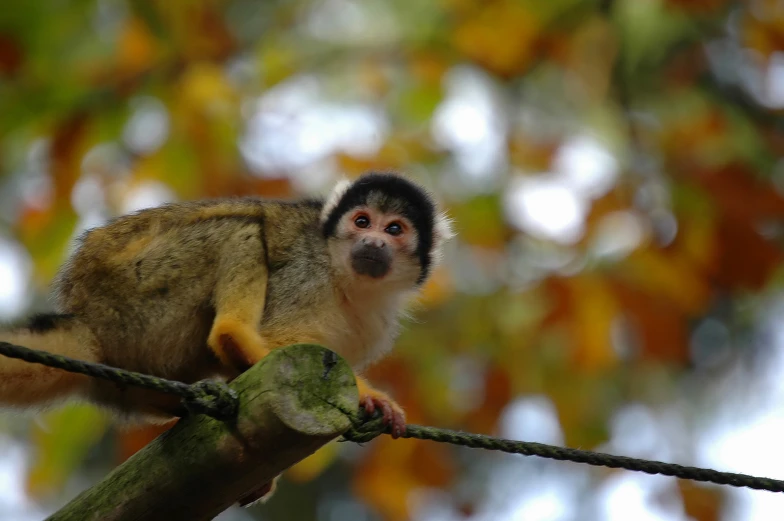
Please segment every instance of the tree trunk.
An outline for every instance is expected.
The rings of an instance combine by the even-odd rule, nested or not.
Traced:
[[[263,360],[229,384],[240,396],[239,414],[236,421],[226,423],[204,416],[187,417],[111,472],[104,480],[85,491],[48,519],[54,521],[209,520],[249,493],[350,428],[352,415],[358,412],[358,393],[352,371],[342,358],[320,346],[301,344],[274,350]]]

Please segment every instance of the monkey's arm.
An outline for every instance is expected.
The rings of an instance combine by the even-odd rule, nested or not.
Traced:
[[[401,407],[387,394],[374,388],[365,378],[358,376],[356,378],[360,399],[360,404],[369,414],[373,414],[377,408],[381,410],[383,414],[384,422],[390,425],[392,437],[396,438],[405,433],[406,427],[406,418],[405,413]]]
[[[218,275],[213,297],[216,314],[208,340],[209,346],[225,366],[242,372],[256,363],[269,353],[269,348],[259,334],[259,328],[264,309],[268,275],[263,244],[258,224],[248,224],[237,231],[225,242],[217,268]]]

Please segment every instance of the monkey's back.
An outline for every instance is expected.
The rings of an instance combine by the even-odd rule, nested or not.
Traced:
[[[61,312],[75,315],[90,328],[100,346],[104,363],[129,369],[186,381],[193,381],[214,374],[222,368],[205,344],[215,315],[213,292],[216,282],[216,267],[221,259],[233,255],[226,247],[227,238],[247,227],[266,240],[269,232],[275,250],[268,291],[272,293],[273,306],[283,298],[281,292],[273,289],[276,271],[293,272],[285,266],[288,260],[308,253],[300,251],[311,239],[297,232],[284,233],[281,228],[318,231],[318,203],[305,203],[307,211],[303,212],[302,203],[282,203],[252,199],[236,199],[178,203],[150,209],[117,219],[84,235],[79,246],[56,278],[55,294]],[[265,231],[266,221],[274,221],[274,225]],[[270,262],[268,258],[259,258],[258,263]]]

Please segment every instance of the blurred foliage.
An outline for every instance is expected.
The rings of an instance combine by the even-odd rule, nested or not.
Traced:
[[[518,397],[542,395],[552,401],[567,445],[595,448],[608,440],[611,417],[625,404],[641,402],[655,408],[685,397],[699,404],[702,394],[682,388],[692,378],[712,379],[756,347],[748,336],[767,300],[781,288],[784,188],[784,10],[777,0],[442,0],[438,2],[359,0],[252,1],[248,0],[6,0],[0,18],[0,221],[5,234],[25,247],[32,257],[32,307],[43,307],[47,286],[79,231],[126,211],[164,200],[247,194],[282,198],[325,190],[339,175],[355,176],[368,169],[398,169],[427,184],[445,202],[459,234],[419,303],[392,357],[370,370],[370,378],[398,398],[413,422],[495,434],[508,405]],[[333,445],[291,469],[277,499],[252,511],[262,519],[335,519],[338,511],[353,519],[404,520],[415,515],[420,490],[442,489],[459,517],[469,518],[491,496],[483,477],[485,457],[421,442],[379,439],[363,448]],[[26,488],[33,497],[50,501],[70,475],[121,462],[161,430],[112,430],[87,407],[51,412],[27,433],[35,457]],[[724,507],[723,492],[683,483],[676,490],[686,514],[699,521],[717,521]],[[707,319],[723,323],[714,345],[694,338]],[[113,446],[114,457],[88,457],[92,446]],[[557,234],[547,221],[564,224]],[[597,485],[606,474],[590,474]],[[696,405],[691,414],[708,414]]]

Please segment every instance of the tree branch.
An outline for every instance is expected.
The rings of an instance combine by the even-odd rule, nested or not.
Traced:
[[[85,491],[48,519],[52,521],[126,521],[143,519],[147,521],[209,520],[249,493],[347,430],[351,424],[351,416],[358,412],[358,394],[354,376],[349,366],[342,358],[320,346],[300,344],[276,350],[230,384],[240,395],[239,414],[235,422],[223,422],[204,416],[196,416],[184,419],[113,471],[101,482]]]

